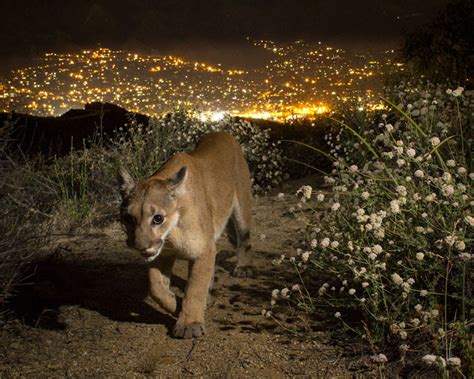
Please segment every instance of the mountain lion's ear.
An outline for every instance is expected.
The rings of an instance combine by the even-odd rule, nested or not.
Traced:
[[[118,175],[118,180],[120,188],[120,192],[123,198],[129,195],[133,190],[135,186],[135,182],[132,177],[124,167],[120,167]]]
[[[179,169],[179,171],[170,178],[169,177],[170,186],[174,194],[178,196],[184,194],[185,189],[184,188],[184,183],[186,182],[187,176],[187,168],[188,167],[184,166]]]

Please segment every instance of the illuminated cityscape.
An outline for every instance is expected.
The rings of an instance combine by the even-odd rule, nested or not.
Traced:
[[[394,51],[386,51],[379,54],[351,54],[341,48],[334,48],[321,43],[307,43],[300,41],[280,45],[266,39],[252,42],[256,48],[265,50],[271,58],[250,70],[228,68],[223,65],[189,61],[177,56],[153,56],[101,48],[66,54],[47,53],[30,66],[16,69],[0,80],[0,110],[40,115],[59,115],[71,108],[82,108],[84,104],[96,101],[115,103],[129,110],[151,115],[158,115],[180,105],[193,107],[209,117],[217,117],[224,112],[248,117],[281,120],[291,118],[306,117],[327,112],[338,102],[352,100],[359,101],[361,106],[374,108],[379,105],[378,95],[385,75],[404,70],[403,64],[394,61]]]

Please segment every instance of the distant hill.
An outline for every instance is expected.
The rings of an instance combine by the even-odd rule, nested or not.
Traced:
[[[13,148],[20,148],[25,153],[29,155],[41,153],[47,156],[67,154],[72,147],[80,149],[95,135],[112,136],[114,131],[120,127],[124,127],[129,122],[132,115],[139,123],[148,126],[149,116],[130,112],[114,104],[94,102],[86,105],[84,109],[72,109],[58,117],[42,117],[16,113],[0,113],[0,125],[8,124],[13,126],[9,132],[10,144]],[[7,132],[5,127],[0,128],[0,137]]]

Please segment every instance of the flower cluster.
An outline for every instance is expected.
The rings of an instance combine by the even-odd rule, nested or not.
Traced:
[[[389,334],[391,341],[398,341],[401,354],[420,351],[420,342],[430,339],[437,350],[429,353],[445,354],[445,358],[433,360],[437,365],[442,361],[447,368],[456,366],[451,354],[465,357],[464,362],[472,361],[472,350],[467,348],[474,304],[472,299],[474,235],[472,210],[474,206],[473,189],[474,174],[469,172],[468,154],[470,149],[467,132],[474,109],[474,93],[460,89],[449,91],[429,84],[422,90],[403,85],[394,89],[398,99],[393,113],[383,115],[371,123],[361,123],[358,128],[342,128],[335,134],[326,137],[333,160],[333,171],[324,181],[333,187],[332,195],[325,199],[326,209],[323,213],[315,207],[309,220],[306,244],[296,256],[295,268],[304,269],[306,277],[325,277],[326,282],[315,288],[311,304],[337,307],[336,318],[350,328],[351,309],[357,308],[364,317],[362,335],[376,345],[382,346]],[[454,363],[445,365],[449,358]]]

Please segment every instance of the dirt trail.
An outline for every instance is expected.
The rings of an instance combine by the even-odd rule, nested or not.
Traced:
[[[351,362],[338,347],[333,346],[327,332],[312,332],[302,340],[289,334],[272,321],[262,317],[261,310],[269,304],[271,288],[292,283],[291,275],[285,271],[285,266],[272,266],[271,261],[282,254],[291,252],[298,233],[305,226],[288,212],[288,207],[296,203],[296,198],[288,195],[284,202],[276,200],[275,193],[255,200],[253,211],[254,223],[252,244],[256,257],[257,277],[249,279],[234,278],[230,275],[236,259],[224,237],[219,240],[215,287],[207,312],[208,335],[196,340],[178,340],[170,337],[170,332],[175,321],[147,299],[147,279],[146,266],[142,259],[125,248],[124,237],[119,225],[115,223],[99,231],[78,234],[64,239],[60,244],[63,248],[47,263],[38,268],[36,282],[24,296],[18,307],[27,309],[24,320],[5,324],[0,330],[0,377],[56,378],[63,377],[202,377],[263,378],[300,377],[343,378],[352,376]],[[176,262],[173,284],[181,295],[187,273],[186,262]],[[293,192],[302,182],[293,182],[282,191]],[[266,239],[258,238],[265,233]]]

